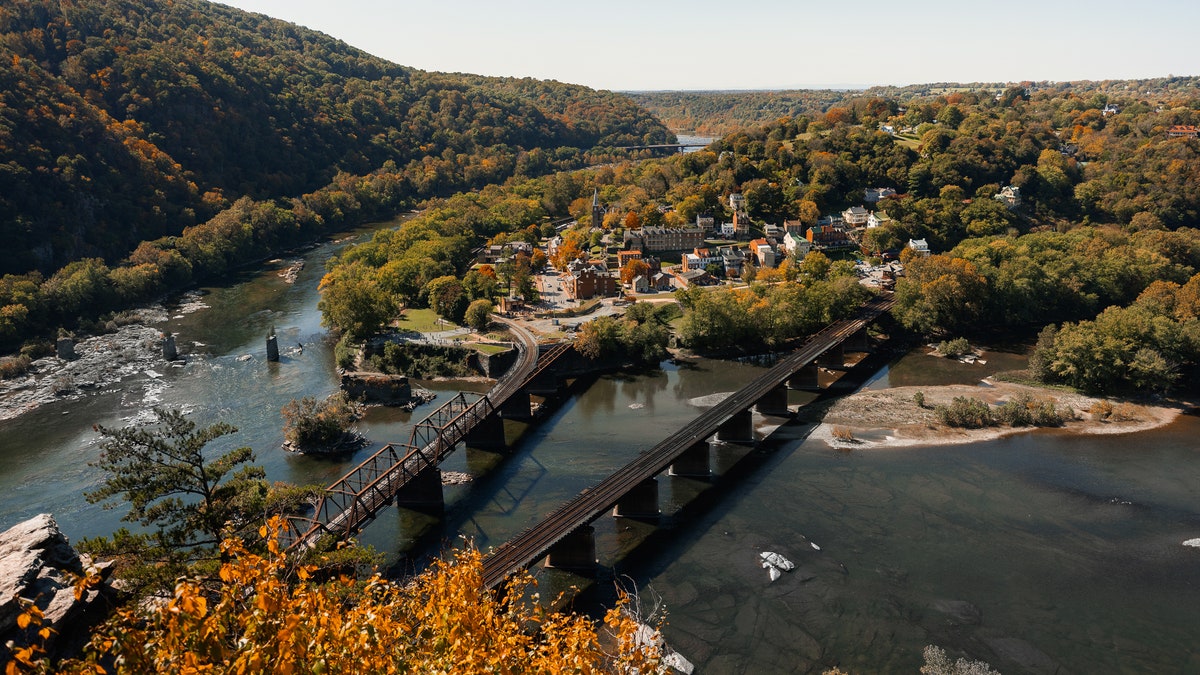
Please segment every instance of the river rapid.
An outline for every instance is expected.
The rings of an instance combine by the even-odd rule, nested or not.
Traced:
[[[1181,543],[1200,534],[1200,419],[1186,414],[1167,427],[1133,435],[1083,438],[1043,430],[973,445],[838,452],[809,437],[805,426],[784,426],[760,447],[717,446],[713,469],[728,476],[712,481],[659,477],[664,529],[602,517],[596,524],[600,562],[629,577],[645,599],[660,598],[667,609],[666,639],[705,673],[819,672],[836,664],[851,672],[917,672],[926,643],[989,662],[1004,672],[1200,672],[1200,660],[1190,648],[1200,640],[1200,550]],[[42,511],[52,512],[72,541],[119,528],[121,511],[88,504],[81,495],[103,479],[88,463],[99,455],[93,424],[122,427],[156,404],[185,408],[200,426],[226,420],[241,431],[213,444],[212,451],[250,445],[271,480],[328,484],[385,442],[406,440],[412,426],[452,391],[413,413],[375,407],[359,425],[373,445],[336,460],[294,456],[282,450],[280,407],[295,397],[328,395],[338,387],[330,346],[316,310],[317,286],[326,260],[344,243],[330,243],[204,291],[200,306],[168,307],[169,320],[157,327],[177,333],[186,364],[133,375],[80,400],[55,402],[0,424],[0,525],[8,526]],[[536,427],[508,426],[509,435],[524,434],[508,457],[459,450],[445,467],[477,476],[469,485],[446,486],[447,514],[442,525],[412,511],[386,509],[361,537],[385,554],[396,573],[412,566],[414,544],[497,546],[578,492],[595,483],[760,371],[753,365],[703,360],[644,372],[585,379]],[[955,364],[913,353],[884,368],[868,387],[976,382],[989,372],[1021,365],[1023,355],[993,351],[984,365]],[[779,551],[798,566],[772,583],[758,560],[760,551]],[[274,327],[285,355],[279,364],[265,362],[265,335]],[[293,285],[279,275],[297,260],[305,262]],[[550,590],[579,581],[562,574],[545,579]]]

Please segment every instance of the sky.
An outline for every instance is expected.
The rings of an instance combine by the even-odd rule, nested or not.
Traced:
[[[1014,0],[984,3],[978,0],[840,1],[834,0],[603,0],[596,2],[566,0],[222,0],[226,4],[316,29],[394,63],[426,70],[549,79],[616,91],[669,90],[840,88],[944,82],[998,82],[1124,79],[1200,74],[1199,0]]]

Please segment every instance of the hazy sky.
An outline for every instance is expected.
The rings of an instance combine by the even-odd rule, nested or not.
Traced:
[[[835,0],[601,0],[593,3],[574,0],[231,0],[225,3],[310,27],[393,62],[426,70],[457,71],[496,76],[529,76],[616,90],[673,89],[763,89],[984,81],[1116,79],[1200,74],[1200,0],[1014,0],[984,3],[977,0],[843,1]]]

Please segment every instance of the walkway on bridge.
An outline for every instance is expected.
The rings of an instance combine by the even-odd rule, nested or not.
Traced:
[[[746,411],[797,372],[831,350],[840,349],[843,342],[869,325],[892,307],[894,300],[890,296],[877,298],[866,304],[854,318],[838,321],[816,334],[790,355],[781,360],[755,380],[699,416],[694,421],[650,449],[594,487],[585,490],[534,526],[496,549],[484,559],[483,578],[488,587],[497,587],[511,574],[532,564],[569,536],[613,508],[626,495],[659,474],[698,443],[703,443],[736,415]]]

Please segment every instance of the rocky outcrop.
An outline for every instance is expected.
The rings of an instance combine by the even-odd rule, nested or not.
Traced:
[[[89,571],[103,577],[107,575],[107,565],[94,566],[89,556],[78,554],[71,546],[50,514],[42,514],[19,524],[0,534],[0,643],[11,640],[18,645],[25,644],[31,636],[18,629],[17,620],[23,608],[22,599],[34,601],[43,614],[43,625],[53,628],[56,636],[77,636],[83,633],[80,623],[93,607],[107,604],[112,592],[107,586],[89,589],[78,599],[75,594],[75,580]]]

